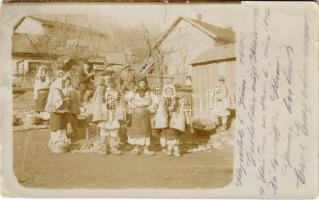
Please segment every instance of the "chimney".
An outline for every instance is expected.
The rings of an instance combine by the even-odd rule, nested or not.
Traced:
[[[197,15],[197,20],[200,21],[202,20],[202,15],[200,14]]]

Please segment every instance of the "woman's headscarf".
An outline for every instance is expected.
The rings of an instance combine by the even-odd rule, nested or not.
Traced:
[[[58,70],[56,76],[56,78],[61,78],[61,79],[65,78],[66,75],[65,71],[61,70]]]
[[[35,76],[34,87],[34,99],[37,99],[38,95],[38,90],[41,89],[45,89],[49,88],[50,84],[50,78],[48,74],[48,71],[46,66],[40,66],[37,71],[37,72]],[[41,77],[44,77],[43,81],[42,79],[41,81]],[[45,68],[45,72],[44,73],[42,72]]]
[[[63,89],[63,83],[65,76],[64,77],[65,73],[61,70],[58,70],[57,73],[57,75],[50,87],[49,93],[48,95],[48,99],[45,110],[46,109],[49,113],[50,112],[52,111],[52,107],[58,107],[57,105],[63,104],[63,97],[55,94],[54,90],[58,89],[61,90]]]
[[[144,81],[147,86],[148,84],[147,77],[143,76],[140,76],[136,77],[136,84],[138,84],[142,81]]]
[[[171,97],[171,98],[176,96],[176,92],[175,87],[173,84],[166,84],[166,86],[165,84],[163,88],[163,92],[162,96],[165,97]],[[168,94],[170,93],[166,92],[170,90],[172,93],[173,94]]]
[[[105,85],[106,84],[105,79],[105,77],[110,77],[110,86],[111,88],[115,88],[116,86],[116,84],[114,76],[114,72],[111,70],[107,70],[105,71],[100,75],[102,75],[101,84],[101,85]]]
[[[42,65],[42,66],[39,67],[35,76],[35,78],[39,78],[38,79],[42,76],[47,77],[45,78],[49,77],[48,72],[48,71],[47,67]],[[43,75],[42,71],[45,69],[45,73]]]
[[[65,84],[68,79],[70,80],[70,85],[69,86],[65,85],[65,88],[69,88],[67,89],[72,88],[72,80],[71,76],[67,75],[66,75],[64,79],[65,82]]]
[[[136,82],[137,88],[137,92],[141,95],[139,96],[144,96],[145,94],[150,88],[149,89],[147,78],[143,76],[144,77],[139,77],[135,80],[137,80]],[[145,85],[144,88],[141,88],[139,84],[140,82],[144,81]]]

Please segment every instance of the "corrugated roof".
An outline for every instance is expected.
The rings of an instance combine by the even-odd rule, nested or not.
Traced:
[[[162,41],[166,40],[165,39],[169,34],[179,23],[182,20],[188,23],[202,31],[204,33],[217,40],[223,40],[227,42],[234,42],[235,40],[235,33],[233,30],[224,28],[210,24],[207,23],[200,20],[196,20],[184,17],[178,17],[172,24],[172,25],[168,27],[166,31],[162,33],[156,45],[157,47]]]
[[[197,65],[203,63],[211,62],[228,59],[235,59],[236,57],[236,53],[235,44],[227,44],[229,45],[217,46],[215,47],[207,50],[203,52],[196,58],[191,62],[191,65]]]

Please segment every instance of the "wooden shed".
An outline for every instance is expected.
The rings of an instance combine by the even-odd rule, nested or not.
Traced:
[[[219,76],[225,76],[225,83],[228,89],[228,99],[227,97],[228,105],[228,109],[235,109],[236,69],[236,55],[235,44],[233,43],[231,44],[223,45],[214,47],[208,50],[203,52],[194,60],[192,62],[193,92],[193,109],[194,113],[193,118],[196,119],[212,119],[212,109],[214,105],[213,100],[214,88],[217,82]]]
[[[192,68],[191,61],[198,57],[201,52],[216,46],[234,43],[235,39],[235,32],[229,28],[223,28],[203,21],[199,15],[198,19],[193,19],[185,17],[178,17],[166,31],[162,33],[156,45],[164,55],[163,60],[163,65],[168,76],[174,77],[174,83],[177,85],[186,86],[186,77],[192,77]]]

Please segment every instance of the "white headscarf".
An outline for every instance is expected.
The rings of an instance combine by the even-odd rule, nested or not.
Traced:
[[[35,76],[34,89],[34,99],[37,99],[38,95],[38,90],[41,89],[45,89],[50,87],[50,79],[48,74],[47,67],[45,66],[40,66]],[[45,82],[41,81],[41,77],[45,76]],[[42,72],[45,68],[45,72],[44,73]]]
[[[72,82],[71,85],[67,86],[67,85],[64,86],[63,91],[64,95],[65,95],[69,94],[73,89],[72,84]],[[72,76],[66,75],[64,79],[66,81],[68,79],[70,79],[71,82],[71,77]]]
[[[48,71],[46,66],[43,65],[39,67],[35,76],[35,78],[40,78],[42,76],[48,77]],[[42,72],[45,68],[45,72],[43,75],[43,72]]]
[[[45,110],[49,112],[51,112],[56,109],[57,109],[63,105],[63,96],[61,96],[63,87],[63,83],[65,76],[65,75],[64,71],[58,69],[57,76],[51,85],[48,97],[48,99]],[[57,90],[60,90],[60,92],[57,92]]]

